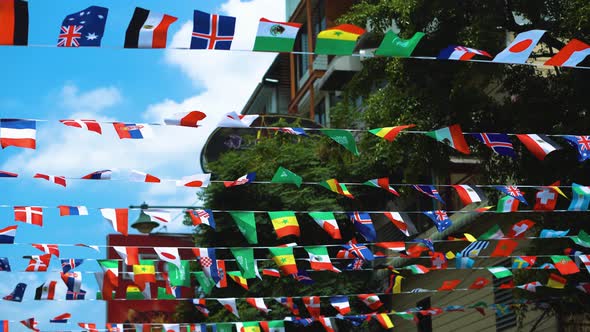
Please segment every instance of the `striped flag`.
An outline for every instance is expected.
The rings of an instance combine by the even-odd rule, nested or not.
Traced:
[[[46,180],[60,186],[66,187],[66,178],[63,176],[57,176],[49,175],[38,173],[37,173],[32,177]]]
[[[102,129],[100,124],[95,120],[86,120],[70,119],[66,119],[64,120],[58,120],[62,123],[67,126],[85,129],[89,131],[95,132],[99,134],[99,135],[102,134]]]

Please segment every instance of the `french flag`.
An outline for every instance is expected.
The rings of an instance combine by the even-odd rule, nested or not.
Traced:
[[[38,178],[43,179],[61,186],[66,187],[66,178],[63,176],[54,176],[38,173],[34,175],[33,178]]]
[[[0,171],[0,178],[14,178],[18,177],[18,174],[4,171]]]
[[[516,134],[517,137],[537,159],[542,160],[550,153],[561,148],[560,146],[545,135],[531,134]]]
[[[99,135],[102,134],[102,130],[100,124],[95,120],[88,120],[70,119],[66,119],[64,120],[58,120],[62,123],[67,126],[85,129],[89,131],[95,132],[99,134]]]
[[[0,244],[13,244],[16,234],[17,226],[10,226],[3,229],[0,229]]]
[[[65,206],[61,205],[60,207],[59,205],[60,216],[79,216],[88,215],[88,211],[87,207],[83,206]]]
[[[113,123],[114,128],[118,135],[120,139],[141,139],[148,138],[152,137],[152,130],[150,126],[146,124],[124,123],[118,122]]]
[[[102,170],[100,171],[96,171],[92,173],[86,175],[81,178],[81,179],[94,180],[109,180],[111,179],[112,171],[110,170]]]
[[[12,146],[23,148],[36,149],[36,121],[32,120],[14,119],[0,119],[0,145],[4,148]]]
[[[200,127],[198,122],[206,118],[207,115],[205,113],[198,111],[192,111],[187,113],[175,113],[169,118],[163,119],[166,125],[182,126],[189,127]]]
[[[104,208],[100,209],[102,216],[113,225],[114,230],[121,233],[125,236],[129,235],[128,234],[128,209],[124,208],[113,209],[111,208]]]

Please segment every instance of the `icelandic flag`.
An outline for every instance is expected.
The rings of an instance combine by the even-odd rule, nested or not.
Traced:
[[[205,275],[213,279],[215,283],[219,282],[221,279],[217,268],[215,248],[192,248],[194,255],[199,258],[199,263],[201,264],[203,271]]]
[[[413,185],[414,188],[418,191],[432,198],[437,200],[443,204],[445,204],[435,187],[431,185]]]
[[[92,173],[86,175],[81,178],[81,179],[94,180],[109,180],[111,179],[112,171],[110,170],[102,170],[100,171],[96,171]]]
[[[153,136],[151,127],[147,124],[126,123],[117,122],[113,123],[114,128],[118,135],[120,139],[140,139],[149,138]]]
[[[87,207],[83,206],[65,206],[61,205],[60,207],[59,205],[60,216],[81,216],[88,215],[88,211]]]
[[[374,260],[373,254],[368,247],[363,244],[357,244],[355,239],[351,239],[346,245],[341,245],[344,249],[339,251],[337,254],[337,258],[344,258],[348,259],[357,258],[361,259],[365,261],[370,261]]]
[[[66,16],[62,23],[57,45],[59,47],[100,47],[101,41],[104,33],[108,12],[108,8],[96,6],[90,6],[82,11]]]
[[[355,228],[367,241],[374,242],[377,238],[376,231],[372,222],[371,218],[369,214],[365,212],[354,212],[352,213],[348,213],[348,215],[353,224]]]
[[[68,290],[66,294],[66,300],[83,300],[85,299],[86,291],[82,290],[81,290],[78,292],[70,290]]]
[[[563,136],[571,145],[577,148],[579,154],[578,161],[582,162],[590,158],[590,136],[579,136],[567,135]]]
[[[516,156],[513,146],[507,134],[499,133],[473,133],[472,136],[484,144],[498,154],[515,158]]]
[[[528,204],[523,195],[521,191],[515,186],[496,186],[495,188],[505,194],[515,198],[521,202],[526,205],[528,205]]]
[[[18,177],[18,174],[4,171],[0,171],[0,178],[14,178]]]
[[[63,272],[64,273],[66,273],[82,264],[84,261],[84,259],[61,259],[61,264]]]
[[[207,225],[214,229],[216,227],[214,219],[212,210],[204,209],[206,210],[189,210],[187,211],[192,221],[194,226],[200,225],[202,224]]]
[[[486,57],[490,58],[492,57],[488,52],[481,50],[470,48],[463,46],[451,45],[441,51],[437,57],[437,59],[442,59],[457,60],[466,61],[472,59],[476,55],[486,56]]]
[[[17,226],[10,226],[3,229],[0,229],[0,244],[12,244],[14,243],[14,239],[16,234]]]
[[[452,223],[447,214],[446,211],[440,210],[437,210],[433,211],[427,211],[423,213],[430,218],[435,224],[438,231],[438,232],[442,232],[448,228],[452,225]]]
[[[193,22],[194,24],[190,48],[193,49],[208,49],[229,50],[231,47],[235,32],[236,17],[217,15],[195,10]]]
[[[0,143],[3,149],[9,146],[13,146],[23,148],[36,149],[36,121],[32,120],[14,119],[0,119]]]
[[[11,271],[10,264],[8,258],[0,258],[0,271],[5,272],[9,272]]]
[[[82,278],[82,274],[79,272],[69,272],[67,273],[61,273],[61,277],[63,281],[66,285],[68,290],[71,291],[76,292],[80,292],[81,290]]]

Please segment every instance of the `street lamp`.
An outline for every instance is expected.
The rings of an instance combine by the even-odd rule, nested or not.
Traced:
[[[159,226],[159,223],[155,222],[151,220],[150,216],[149,216],[143,212],[147,207],[149,206],[145,203],[141,205],[141,207],[140,214],[138,218],[131,226],[131,227],[136,229],[139,232],[143,234],[149,234],[155,228]]]

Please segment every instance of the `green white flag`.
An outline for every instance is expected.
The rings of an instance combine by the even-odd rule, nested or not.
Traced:
[[[217,323],[215,327],[217,332],[233,332],[233,328],[234,324],[232,323]]]
[[[335,141],[343,146],[348,150],[358,157],[359,153],[354,137],[349,131],[340,129],[320,129],[320,131]]]
[[[194,273],[197,280],[200,286],[202,291],[206,294],[210,294],[211,290],[215,287],[215,283],[213,279],[209,277],[206,276],[204,272],[200,271]]]
[[[258,244],[255,217],[254,212],[230,212],[230,214],[236,223],[240,231],[245,237],[249,244]]]
[[[160,287],[158,287],[157,299],[162,300],[175,300],[176,298],[174,294],[167,294],[166,292],[166,288]]]
[[[502,278],[509,277],[513,275],[511,271],[511,270],[508,269],[504,267],[490,267],[488,268],[487,268],[489,272],[493,274],[495,278],[501,279]]]
[[[300,187],[302,183],[302,177],[281,166],[280,165],[276,172],[271,181],[271,183],[290,183],[294,184],[298,187]]]
[[[386,34],[380,46],[376,51],[376,55],[384,56],[405,57],[410,57],[416,47],[422,38],[425,34],[421,32],[416,32],[413,37],[407,40],[402,39],[396,34],[390,30]]]
[[[263,327],[265,331],[272,332],[285,332],[284,320],[273,320],[271,321],[262,321],[260,322]]]
[[[255,269],[254,250],[251,248],[235,248],[230,250],[235,258],[240,270],[243,277],[247,279],[251,279],[256,277]]]
[[[175,265],[171,263],[167,263],[170,286],[179,286],[190,287],[190,261],[185,260],[181,260],[180,269]]]
[[[290,52],[292,51],[297,34],[302,24],[290,22],[279,22],[271,21],[261,17],[259,24],[254,46],[254,51],[285,52]]]
[[[571,237],[574,242],[579,245],[588,248],[590,248],[590,235],[583,230],[581,230],[578,234],[577,236],[573,236]]]
[[[504,237],[504,234],[500,228],[500,226],[496,224],[483,234],[479,236],[478,240],[500,239]]]

